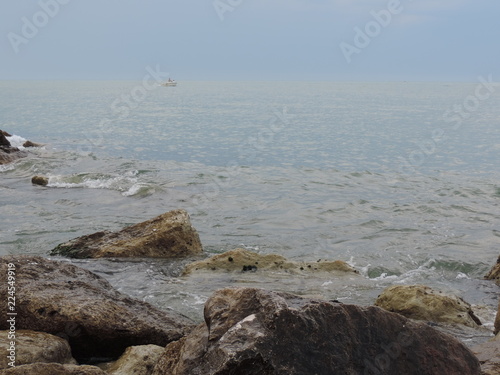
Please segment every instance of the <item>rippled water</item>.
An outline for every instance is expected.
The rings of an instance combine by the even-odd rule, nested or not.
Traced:
[[[116,230],[176,208],[186,208],[207,252],[214,253],[241,247],[265,253],[277,253],[296,260],[342,259],[360,269],[361,277],[292,276],[285,274],[200,275],[187,278],[178,277],[183,263],[157,260],[93,260],[71,261],[103,275],[122,291],[162,307],[171,307],[199,320],[204,300],[216,288],[231,285],[250,285],[338,299],[347,303],[371,304],[383,288],[394,283],[430,285],[459,294],[471,303],[483,305],[486,322],[491,325],[497,298],[497,287],[481,279],[498,257],[500,202],[499,158],[500,144],[500,94],[496,92],[461,117],[450,112],[454,105],[464,105],[478,84],[370,83],[301,83],[181,82],[178,87],[143,91],[136,82],[0,82],[1,128],[47,146],[32,150],[32,157],[0,168],[0,254],[45,254],[63,240],[105,229]],[[30,179],[35,174],[49,176],[49,187],[31,186]]]

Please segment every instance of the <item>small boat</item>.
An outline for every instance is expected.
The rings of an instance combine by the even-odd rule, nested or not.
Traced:
[[[162,83],[159,85],[168,87],[170,86],[174,87],[178,84],[177,83],[176,81],[171,79],[170,77],[168,80],[168,81]]]

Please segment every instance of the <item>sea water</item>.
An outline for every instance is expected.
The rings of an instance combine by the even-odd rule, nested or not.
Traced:
[[[294,260],[345,260],[359,270],[362,276],[337,277],[256,272],[207,276],[180,277],[183,261],[147,259],[121,260],[66,260],[101,274],[121,291],[162,308],[171,308],[201,321],[203,302],[215,289],[227,286],[254,286],[337,299],[342,302],[369,305],[386,286],[397,284],[424,284],[460,295],[481,309],[486,325],[491,327],[496,308],[499,287],[481,279],[499,257],[500,217],[500,88],[484,86],[482,77],[475,83],[409,83],[267,82],[179,82],[178,87],[144,87],[141,82],[0,81],[0,129],[13,133],[12,143],[20,145],[25,138],[45,145],[31,150],[31,157],[0,167],[0,254],[30,254],[46,256],[55,245],[78,236],[102,230],[117,230],[176,208],[187,209],[208,255],[240,247],[263,253],[277,253]],[[40,174],[49,177],[48,187],[31,186],[30,178]],[[462,333],[464,340],[478,340],[479,333]]]

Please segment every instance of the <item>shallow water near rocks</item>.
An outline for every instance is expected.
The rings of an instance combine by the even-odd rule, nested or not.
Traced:
[[[33,254],[46,256],[54,246],[75,237],[103,230],[117,230],[179,207],[187,210],[208,255],[240,247],[263,253],[278,253],[292,260],[315,261],[319,259],[345,260],[360,271],[360,276],[298,275],[270,272],[213,273],[179,277],[185,260],[67,260],[98,273],[123,292],[163,308],[172,308],[201,322],[204,301],[216,289],[228,286],[254,286],[370,306],[385,287],[395,284],[423,284],[457,294],[472,304],[479,305],[485,325],[491,329],[498,300],[498,286],[481,279],[498,258],[500,202],[499,156],[500,144],[500,93],[494,93],[457,126],[445,113],[473,93],[477,84],[410,83],[182,82],[175,88],[158,87],[128,109],[120,99],[139,84],[132,82],[0,82],[0,110],[3,119],[0,128],[46,146],[32,149],[30,157],[0,168],[0,254]],[[484,342],[486,332],[456,332],[467,343]],[[48,187],[31,186],[30,179],[35,174],[49,177]]]

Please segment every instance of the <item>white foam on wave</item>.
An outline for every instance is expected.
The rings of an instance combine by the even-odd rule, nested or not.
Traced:
[[[12,164],[3,164],[5,165],[0,165],[0,173],[5,172],[12,170],[16,169],[14,168],[16,167]]]
[[[11,136],[7,136],[6,138],[10,143],[12,147],[15,147],[21,149],[21,150],[24,149],[23,144],[28,140],[18,135],[13,135]]]
[[[49,181],[47,187],[58,188],[80,188],[113,190],[121,192],[123,196],[134,196],[140,194],[149,194],[155,191],[153,187],[147,184],[138,181],[138,177],[135,177],[136,173],[133,172],[129,172],[119,176],[114,176],[99,174],[83,174],[68,176],[49,176]]]

